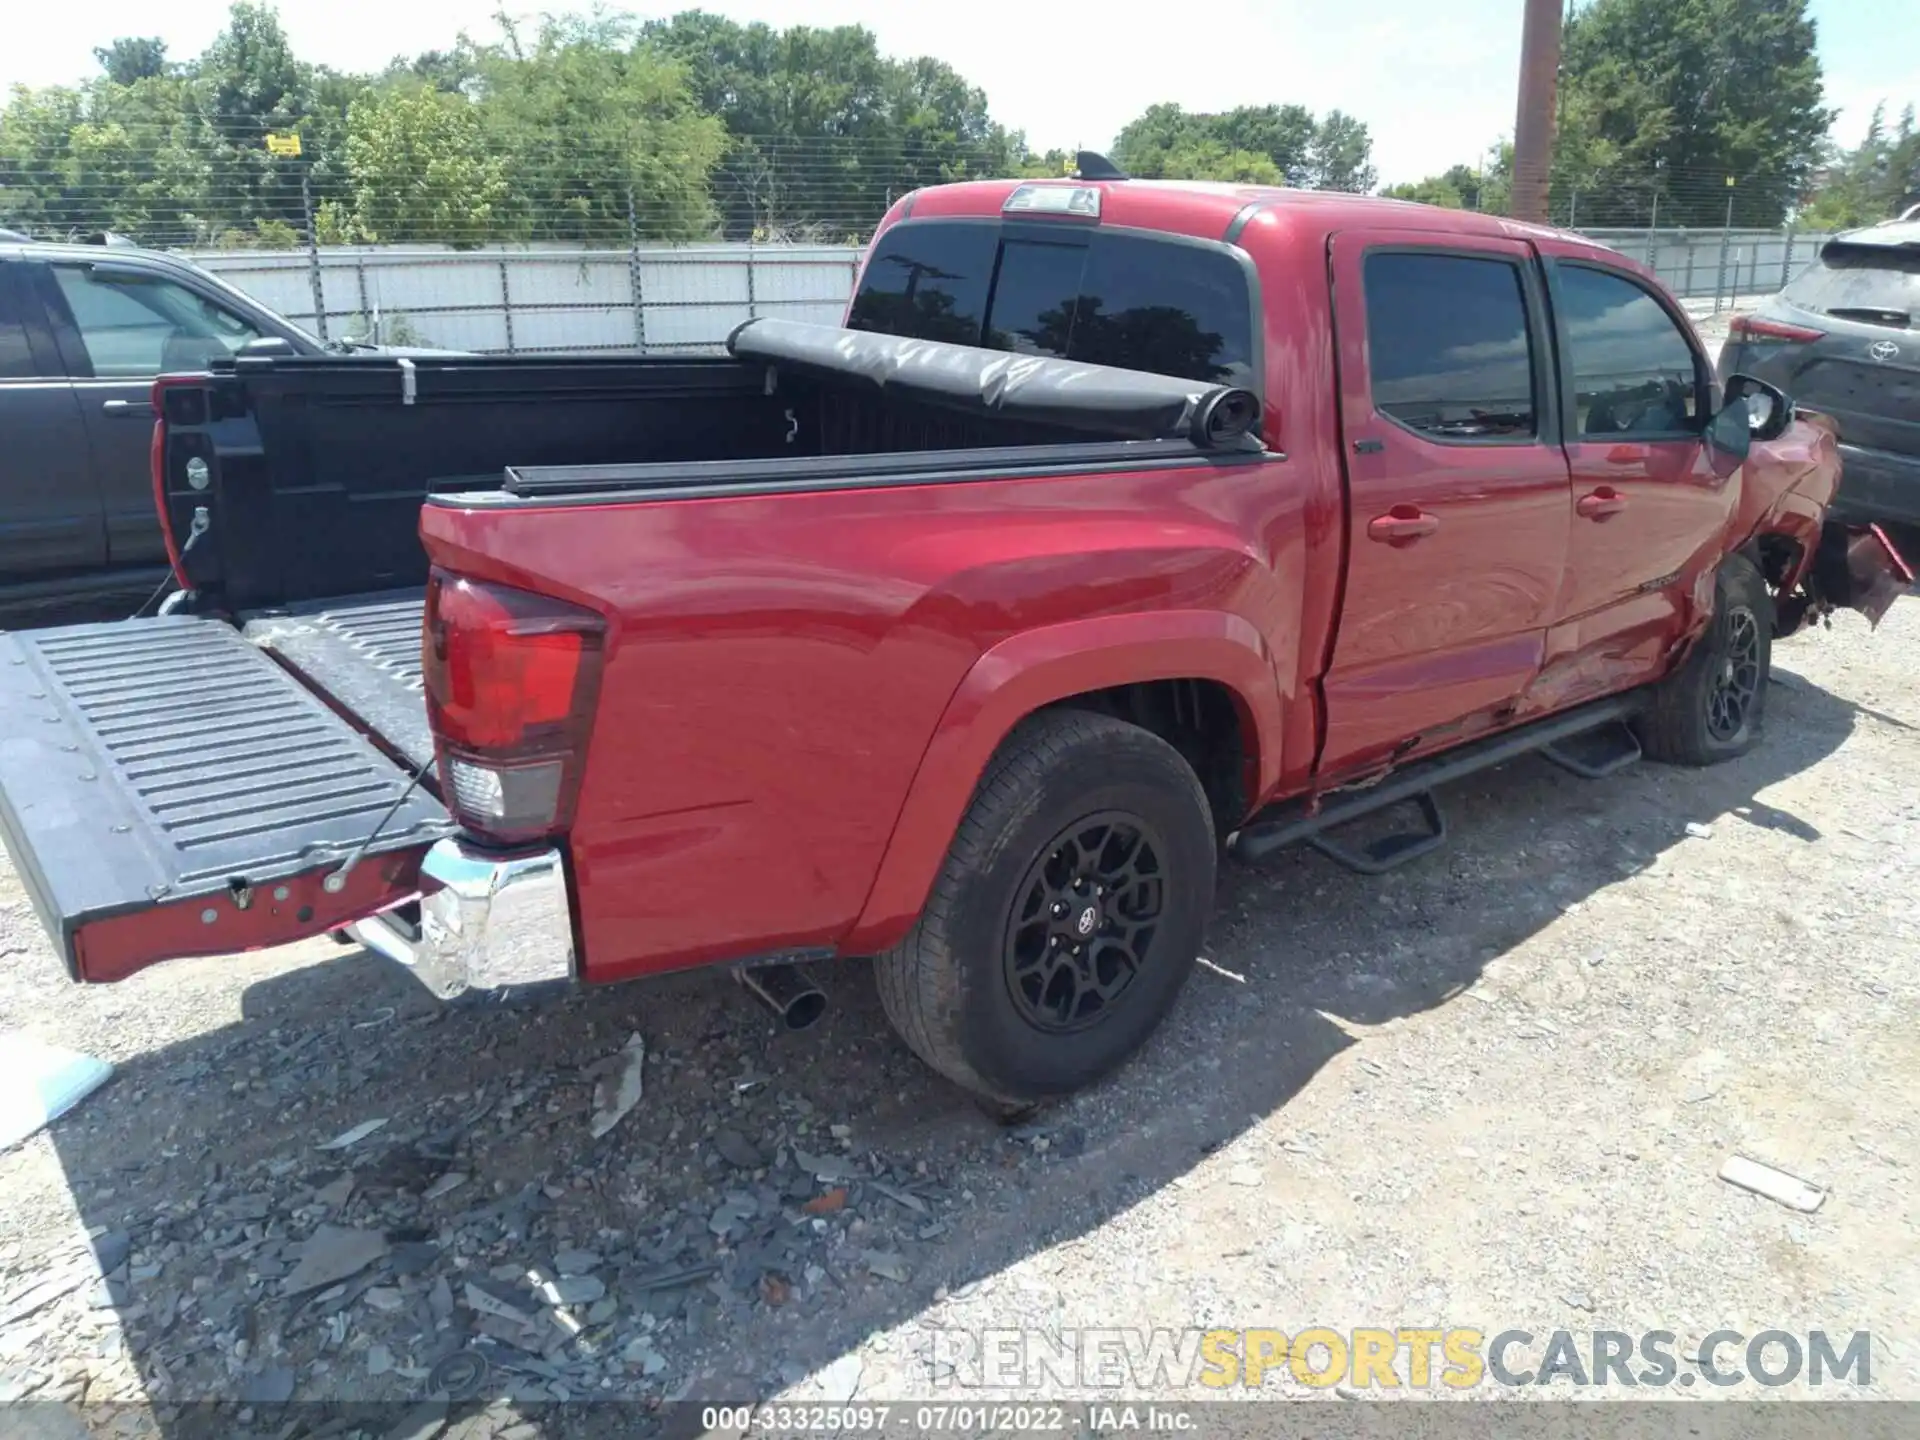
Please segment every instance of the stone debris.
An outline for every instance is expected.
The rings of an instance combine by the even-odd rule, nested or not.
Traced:
[[[286,1276],[282,1286],[283,1293],[291,1296],[324,1289],[355,1276],[389,1252],[386,1237],[377,1232],[322,1224],[302,1247],[299,1260],[292,1272]]]
[[[464,1284],[464,1297],[466,1305],[480,1315],[497,1317],[517,1325],[531,1327],[539,1317],[541,1307],[537,1298],[523,1293],[498,1281],[469,1279]]]
[[[713,1136],[714,1149],[728,1164],[743,1170],[759,1169],[766,1163],[759,1151],[746,1137],[736,1130],[722,1129]]]
[[[388,1118],[383,1117],[368,1120],[359,1124],[327,1141],[320,1143],[316,1148],[325,1151],[336,1151],[348,1148],[385,1127],[389,1122]]]
[[[590,1135],[597,1140],[610,1132],[643,1097],[645,1045],[642,1035],[634,1032],[620,1052],[590,1067],[590,1073],[597,1075],[590,1126]]]
[[[350,1198],[355,1187],[355,1179],[351,1172],[345,1172],[333,1180],[316,1190],[313,1197],[316,1203],[325,1205],[336,1210],[345,1205]]]
[[[554,1255],[554,1268],[560,1276],[584,1276],[599,1268],[604,1263],[602,1256],[595,1252],[581,1249],[560,1249]]]
[[[865,1173],[849,1159],[837,1156],[812,1154],[796,1147],[793,1152],[795,1162],[805,1171],[821,1182],[831,1184],[847,1183],[865,1177]]]

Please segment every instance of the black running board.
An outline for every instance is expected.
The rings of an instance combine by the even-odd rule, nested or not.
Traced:
[[[1284,802],[1261,812],[1232,838],[1232,850],[1238,857],[1254,861],[1293,844],[1316,840],[1315,848],[1362,873],[1377,874],[1437,849],[1447,832],[1429,793],[1435,788],[1523,755],[1557,746],[1577,760],[1582,752],[1567,749],[1567,741],[1625,721],[1644,705],[1643,692],[1635,691],[1597,701],[1403,765],[1366,787],[1322,793],[1316,810],[1307,799]],[[1363,816],[1409,801],[1420,801],[1428,822],[1428,834],[1395,835],[1365,851],[1316,837]]]
[[[1607,778],[1638,762],[1644,755],[1637,736],[1625,721],[1621,720],[1542,746],[1541,755],[1579,778],[1594,780]]]
[[[1309,837],[1307,842],[1316,850],[1348,869],[1367,876],[1378,876],[1431,853],[1443,845],[1447,837],[1446,821],[1435,797],[1429,791],[1410,797],[1424,821],[1424,830],[1393,833],[1361,846],[1354,846],[1335,839],[1331,831],[1323,831]]]

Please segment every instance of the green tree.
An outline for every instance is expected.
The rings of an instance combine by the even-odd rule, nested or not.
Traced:
[[[352,231],[367,242],[442,242],[470,247],[492,237],[497,229],[496,212],[508,196],[504,158],[489,151],[476,105],[462,96],[420,86],[369,92],[352,103],[346,143],[346,166],[352,198]]]
[[[531,45],[523,45],[515,31],[483,58],[481,111],[487,144],[503,157],[510,192],[500,208],[503,235],[623,244],[632,232],[653,239],[684,240],[711,235],[715,219],[709,180],[726,147],[726,128],[716,116],[700,113],[681,65],[632,39],[626,23],[615,18],[545,20]]]
[[[1318,124],[1309,148],[1310,182],[1314,188],[1369,194],[1378,182],[1377,171],[1371,162],[1371,137],[1364,122],[1337,110],[1329,112]]]
[[[1115,144],[1115,160],[1130,173],[1149,178],[1200,178],[1359,191],[1370,191],[1378,178],[1371,163],[1371,140],[1365,124],[1336,110],[1321,120],[1299,105],[1248,106],[1217,114],[1187,112],[1175,104],[1152,105],[1120,132]]]
[[[84,119],[83,96],[77,89],[56,86],[37,89],[15,85],[0,116],[0,224],[32,231],[58,234],[75,225],[88,223],[79,198],[70,188],[74,179],[70,145],[72,132]]]
[[[1286,177],[1269,155],[1246,149],[1229,149],[1212,137],[1199,136],[1185,139],[1173,148],[1156,156],[1150,178],[1188,179],[1279,186],[1286,185]]]
[[[206,237],[209,222],[211,169],[194,112],[194,86],[189,79],[168,75],[145,77],[125,86],[104,79],[88,87],[85,99],[86,118],[74,126],[69,136],[69,194],[85,200],[88,214],[77,228],[114,230],[153,243],[192,243]]]
[[[1466,167],[1456,165],[1441,175],[1427,177],[1419,182],[1405,182],[1388,187],[1381,193],[1389,198],[1453,209],[1473,208],[1468,204],[1466,191],[1461,183]]]
[[[130,86],[140,80],[162,76],[168,73],[165,41],[156,37],[122,37],[114,40],[106,47],[94,49],[93,54],[109,79],[117,84]]]
[[[1734,223],[1771,226],[1782,222],[1819,159],[1832,112],[1824,107],[1815,31],[1806,0],[1594,0],[1567,25],[1563,51],[1562,122],[1555,160],[1555,213],[1560,215],[1576,189],[1580,223],[1645,224],[1657,193],[1662,224],[1719,224],[1726,216],[1731,176]]]
[[[222,228],[250,229],[263,219],[303,224],[300,166],[312,160],[292,161],[273,156],[265,148],[268,133],[299,130],[313,107],[312,70],[295,58],[275,10],[255,0],[235,0],[227,25],[195,66],[196,87],[204,103],[204,148],[208,160],[211,220]]]
[[[744,25],[710,13],[690,10],[643,28],[647,43],[685,65],[701,108],[723,119],[730,138],[714,179],[726,235],[738,238],[756,234],[840,238],[863,232],[894,198],[926,185],[1013,172],[1021,165],[1025,145],[990,119],[984,94],[944,63],[927,57],[897,60],[881,56],[873,33],[857,26],[773,28],[761,23]]]
[[[1920,135],[1913,105],[1906,106],[1895,129],[1887,130],[1884,103],[1874,110],[1865,138],[1854,150],[1832,153],[1808,202],[1795,218],[1805,228],[1827,231],[1853,228],[1896,216],[1920,200]]]

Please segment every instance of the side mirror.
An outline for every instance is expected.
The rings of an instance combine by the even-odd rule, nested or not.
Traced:
[[[283,337],[270,335],[258,337],[243,344],[237,352],[237,356],[252,358],[290,356],[296,353],[292,344]]]
[[[1793,418],[1793,404],[1782,391],[1761,379],[1747,374],[1736,374],[1728,379],[1724,388],[1728,408],[1732,408],[1736,401],[1744,401],[1752,440],[1767,441],[1777,438],[1785,432]]]
[[[1711,419],[1706,429],[1705,437],[1715,472],[1724,478],[1748,457],[1756,433],[1749,401],[1744,397],[1731,398]]]

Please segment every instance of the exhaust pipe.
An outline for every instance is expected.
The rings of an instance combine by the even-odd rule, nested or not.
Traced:
[[[733,972],[740,985],[781,1019],[785,1028],[791,1031],[805,1030],[818,1021],[827,1009],[827,997],[798,966],[786,962],[737,967]]]

